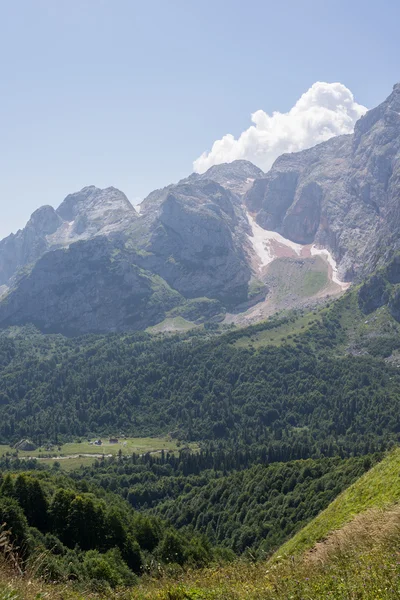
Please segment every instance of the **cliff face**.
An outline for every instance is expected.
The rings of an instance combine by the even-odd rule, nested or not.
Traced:
[[[47,205],[34,213],[24,229],[0,242],[0,326],[33,322],[46,331],[69,331],[77,333],[143,328],[169,317],[189,315],[191,320],[221,318],[227,310],[236,312],[265,297],[268,265],[279,256],[284,270],[285,259],[302,254],[302,260],[323,248],[329,250],[338,264],[339,273],[331,260],[329,268],[337,279],[352,281],[390,263],[400,244],[400,85],[396,85],[388,99],[358,121],[353,135],[339,136],[306,151],[280,156],[267,175],[246,160],[215,166],[202,175],[194,174],[178,183],[153,192],[142,202],[138,214],[122,192],[114,188],[100,189],[91,186],[68,196],[56,210]],[[400,314],[400,291],[386,296],[387,286],[378,278],[359,297],[366,306],[387,302],[394,314]],[[319,248],[303,249],[310,244],[316,244]]]
[[[112,243],[103,236],[84,242],[77,242],[68,248],[45,253],[36,263],[30,273],[22,275],[15,286],[0,305],[0,321],[3,326],[32,323],[45,332],[59,332],[67,334],[77,334],[91,332],[106,332],[130,329],[140,329],[156,323],[164,318],[166,311],[180,303],[182,299],[161,281],[134,264],[134,256],[121,244]]]
[[[46,236],[55,232],[62,222],[53,208],[49,206],[43,206],[32,214],[31,218],[24,229],[16,234],[11,235],[0,242],[0,285],[6,285],[19,268],[35,261],[46,252],[49,246],[47,241]]]
[[[329,249],[339,262],[339,271],[344,278],[351,280],[358,275],[364,275],[386,260],[391,252],[398,247],[397,233],[400,223],[399,203],[400,185],[400,85],[396,85],[388,99],[377,108],[370,111],[357,122],[354,134],[335,138],[308,150],[279,157],[266,176],[256,181],[246,195],[245,202],[251,212],[255,213],[256,220],[262,227],[275,230],[295,242],[304,243],[314,242]]]
[[[237,198],[232,193],[215,182],[205,179],[192,184],[182,183],[167,189],[157,202],[144,202],[141,212],[143,223],[138,223],[137,227],[146,225],[148,234],[140,238],[133,233],[132,237],[144,252],[138,259],[138,264],[164,278],[169,285],[188,298],[204,296],[220,299],[227,305],[233,305],[246,300],[251,272],[244,250],[245,241],[248,224]]]
[[[239,196],[204,176],[193,176],[176,185],[154,192],[142,203],[140,217],[122,193],[112,187],[105,190],[89,187],[68,196],[56,211],[50,207],[44,207],[34,214],[24,230],[0,242],[1,289],[0,326],[32,322],[45,331],[58,331],[76,333],[144,328],[163,320],[171,310],[173,316],[190,314],[195,321],[223,314],[225,309],[247,300],[251,275],[247,254],[248,223],[240,203]],[[236,174],[232,186],[240,187],[240,164],[223,170]],[[244,162],[243,180],[249,186],[249,171],[259,173],[257,168]],[[223,181],[227,176],[220,172],[219,179]],[[198,302],[187,304],[195,298]]]
[[[400,254],[396,254],[384,267],[379,269],[362,284],[358,292],[358,298],[359,306],[366,315],[386,305],[394,318],[400,322]]]
[[[77,193],[69,195],[63,202],[58,209],[54,210],[51,206],[43,206],[33,213],[25,228],[0,241],[0,285],[6,285],[10,283],[10,279],[22,268],[33,263],[47,251],[68,246],[76,241],[91,239],[98,235],[110,236],[124,230],[137,219],[138,215],[123,193],[113,187],[102,190],[90,185]]]

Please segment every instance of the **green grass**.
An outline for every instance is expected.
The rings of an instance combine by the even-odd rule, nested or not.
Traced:
[[[179,317],[166,318],[161,322],[153,326],[147,328],[146,331],[153,334],[165,332],[182,332],[187,331],[196,327],[196,324],[187,320],[182,317],[178,316]]]
[[[333,531],[341,528],[359,514],[371,508],[384,508],[400,501],[400,449],[396,448],[381,462],[376,465],[356,482],[336,498],[324,511],[279,549],[275,556],[284,556],[301,553],[314,546],[316,542],[325,538]]]
[[[52,446],[49,450],[44,447],[31,451],[18,451],[18,458],[35,457],[42,463],[52,466],[56,461],[58,457],[61,468],[68,471],[78,468],[83,465],[90,465],[98,456],[103,454],[106,456],[111,455],[116,456],[121,449],[122,455],[143,454],[150,452],[154,453],[163,451],[174,453],[178,451],[180,447],[179,442],[166,437],[146,437],[142,438],[135,438],[119,439],[119,443],[115,444],[109,444],[109,438],[102,438],[103,442],[101,446],[96,446],[85,440],[63,444],[59,450],[57,446]],[[8,445],[0,445],[0,456],[11,455],[16,455],[16,449]],[[198,444],[192,443],[188,445],[192,451],[196,452],[198,449]],[[94,456],[82,456],[88,454]]]
[[[309,271],[305,273],[305,274],[298,291],[300,295],[306,297],[310,297],[315,295],[325,287],[327,286],[328,280],[327,271]]]
[[[400,449],[396,448],[342,494],[324,511],[278,551],[279,560],[264,561],[238,560],[229,564],[216,565],[203,569],[182,569],[174,565],[158,571],[156,576],[144,575],[135,587],[107,593],[108,600],[327,600],[397,600],[400,596],[400,563],[398,545],[398,535],[400,524],[400,487]],[[105,598],[96,594],[74,592],[74,584],[69,582],[62,586],[49,586],[33,576],[18,578],[3,567],[0,571],[0,591],[14,594],[3,598],[34,600],[38,598],[87,600]],[[325,541],[312,553],[303,554],[320,539]],[[149,438],[144,438],[146,444],[150,444]],[[282,559],[290,556],[290,560]]]
[[[358,301],[358,292],[359,286],[354,286],[331,306],[331,310],[334,310],[339,319],[342,330],[346,332],[346,337],[345,342],[338,347],[337,351],[341,353],[345,353],[349,351],[363,352],[368,351],[373,346],[379,344],[379,340],[392,339],[400,336],[400,325],[391,315],[386,305],[382,307],[370,314],[366,314],[361,311]]]
[[[284,343],[290,343],[291,339],[297,334],[303,333],[307,331],[312,323],[321,319],[318,314],[316,315],[311,312],[305,314],[301,314],[293,321],[277,327],[273,329],[266,330],[255,333],[250,336],[244,336],[239,338],[234,344],[237,348],[243,348],[251,346],[256,349],[268,345],[273,345],[278,346]]]
[[[303,299],[313,297],[326,288],[326,291],[332,288],[332,292],[338,291],[338,286],[329,282],[328,275],[328,264],[319,256],[311,258],[295,259],[281,258],[276,260],[270,265],[266,282],[267,286],[271,288],[271,293],[274,298],[275,302],[285,302],[288,297]]]
[[[346,354],[349,350],[364,353],[378,346],[386,340],[390,341],[397,348],[394,342],[399,339],[398,346],[400,350],[400,324],[391,316],[387,307],[385,306],[368,315],[364,314],[360,309],[358,303],[358,287],[354,287],[334,302],[308,313],[297,313],[296,318],[285,324],[274,328],[249,335],[244,335],[234,342],[235,347],[243,348],[252,346],[256,349],[268,345],[278,346],[296,341],[296,337],[307,331],[314,321],[321,321],[322,317],[332,312],[337,316],[342,330],[345,334],[344,341],[338,344],[335,349],[335,354],[340,355]],[[309,271],[305,274],[312,279],[320,276],[317,272]],[[287,312],[288,316],[297,312]]]

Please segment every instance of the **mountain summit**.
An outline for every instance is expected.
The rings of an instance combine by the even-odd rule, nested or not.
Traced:
[[[0,326],[32,322],[43,330],[70,333],[139,329],[162,322],[169,323],[179,316],[191,324],[212,320],[260,319],[278,308],[296,306],[340,292],[350,282],[387,263],[400,246],[400,153],[400,84],[396,84],[388,99],[357,121],[354,134],[335,137],[310,149],[279,157],[267,175],[247,160],[212,166],[204,175],[195,173],[177,183],[151,193],[136,211],[122,192],[112,187],[103,190],[90,186],[66,197],[57,210],[45,205],[34,213],[24,229],[0,241]]]
[[[396,84],[386,101],[376,108],[366,113],[356,124],[354,134],[333,138],[308,150],[279,157],[267,175],[257,180],[247,195],[246,204],[249,210],[255,213],[256,220],[263,228],[276,230],[291,240],[300,243],[316,243],[331,250],[339,264],[339,271],[344,279],[351,281],[357,276],[364,275],[386,261],[399,244],[400,146],[400,84]]]

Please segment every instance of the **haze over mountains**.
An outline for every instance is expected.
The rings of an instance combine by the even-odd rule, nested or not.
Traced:
[[[378,266],[386,264],[399,247],[400,139],[400,84],[396,84],[386,101],[359,119],[353,134],[335,137],[308,150],[280,156],[267,174],[249,162],[240,160],[212,167],[204,174],[194,174],[178,183],[151,193],[136,211],[122,192],[114,188],[100,189],[90,186],[67,197],[56,210],[49,206],[41,207],[34,213],[24,229],[0,241],[0,326],[16,325],[32,322],[45,332],[81,333],[141,329],[179,317],[192,324],[213,320],[233,320],[239,313],[253,321],[282,306],[296,305],[340,292],[344,285],[370,273]],[[293,282],[291,289],[281,287],[285,279]],[[310,283],[305,287],[297,283],[306,279]]]

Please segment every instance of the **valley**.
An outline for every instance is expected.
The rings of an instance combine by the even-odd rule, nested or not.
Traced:
[[[101,440],[98,435],[91,440],[85,441],[69,442],[59,445],[48,444],[33,450],[25,450],[8,445],[0,445],[0,457],[9,457],[28,460],[32,459],[37,460],[39,464],[43,464],[51,466],[57,461],[61,469],[69,471],[76,469],[83,465],[87,466],[93,463],[94,459],[101,459],[114,457],[118,455],[125,456],[130,456],[134,453],[140,456],[147,454],[159,454],[163,451],[169,453],[178,453],[182,446],[181,442],[165,438],[129,438],[123,437],[114,442],[109,439]],[[197,444],[191,443],[183,446],[187,451],[196,452],[198,448]]]
[[[386,100],[357,121],[354,132],[332,137],[311,148],[278,157],[267,174],[245,159],[217,165],[150,193],[135,209],[120,189],[89,186],[67,196],[57,208],[45,205],[33,213],[25,228],[0,241],[0,523],[7,523],[0,530],[0,598],[100,600],[321,600],[387,600],[399,597],[398,534],[400,409],[400,262],[398,197],[399,191],[400,87],[398,83]]]

